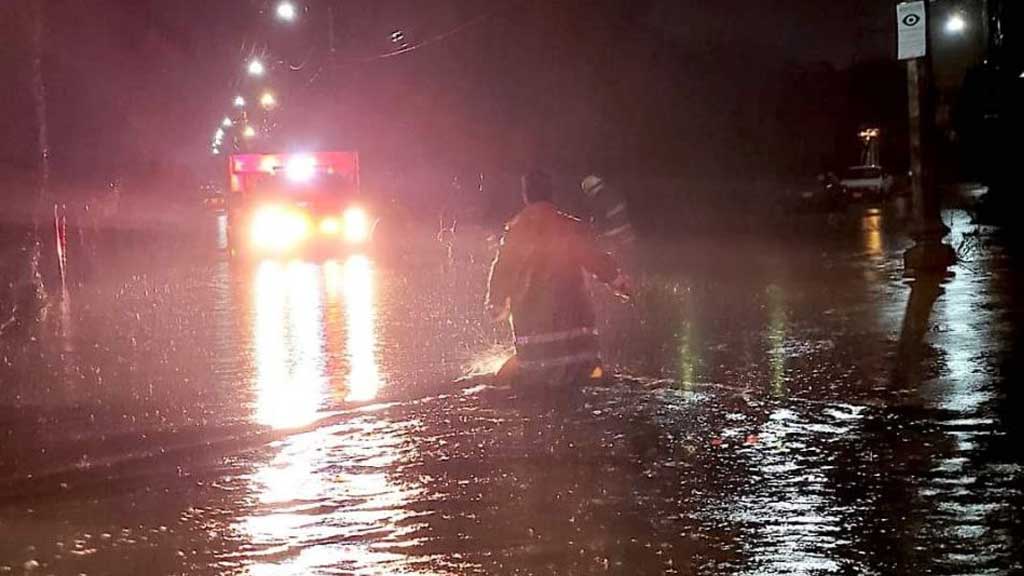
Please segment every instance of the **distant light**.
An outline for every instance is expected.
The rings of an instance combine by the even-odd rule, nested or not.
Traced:
[[[245,99],[241,96],[240,95],[235,98],[233,102],[235,107],[243,107],[247,104],[246,103]]]
[[[228,117],[225,117],[222,121],[221,125],[225,128],[230,128],[233,124],[232,120]]]
[[[1023,79],[1024,79],[1024,72],[1021,72],[1020,76],[1019,77]]]
[[[244,130],[242,135],[246,138],[252,138],[256,136],[256,130],[251,126],[247,126]]]
[[[219,155],[220,153],[220,152],[219,148],[215,147],[211,149],[211,151],[213,155]]]
[[[880,136],[880,129],[876,128],[869,128],[860,131],[858,135],[861,139],[866,140],[875,139]]]
[[[260,98],[260,102],[261,106],[265,109],[269,109],[275,107],[277,102],[273,94],[269,92],[265,92]]]
[[[308,182],[314,177],[316,170],[316,161],[314,157],[306,155],[297,155],[289,158],[285,168],[285,173],[289,180],[300,182]]]
[[[289,22],[294,21],[297,15],[297,10],[294,4],[288,1],[282,1],[277,5],[276,12],[277,17],[281,20]]]
[[[220,140],[223,138],[224,134],[224,130],[219,128],[215,133],[214,139],[215,138],[216,140]]]
[[[963,33],[967,27],[967,23],[963,16],[959,14],[952,14],[947,20],[945,24],[945,30],[947,34],[956,35]]]
[[[254,59],[249,62],[247,69],[249,75],[254,76],[263,76],[265,72],[265,68],[262,62],[258,59]]]

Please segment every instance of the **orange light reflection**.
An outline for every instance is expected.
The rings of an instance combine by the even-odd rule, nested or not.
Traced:
[[[882,214],[880,210],[876,209],[872,209],[867,212],[862,220],[861,226],[863,234],[863,243],[866,254],[874,260],[881,259],[884,255],[884,245],[882,235]]]

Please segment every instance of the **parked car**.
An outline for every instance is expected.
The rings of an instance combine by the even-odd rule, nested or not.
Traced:
[[[847,169],[840,179],[839,184],[845,195],[850,200],[882,200],[889,196],[894,188],[895,178],[878,166],[858,166]]]
[[[815,183],[808,182],[802,189],[797,200],[796,208],[802,211],[825,212],[841,211],[845,208],[848,201],[840,185],[838,176],[833,171],[818,175]]]

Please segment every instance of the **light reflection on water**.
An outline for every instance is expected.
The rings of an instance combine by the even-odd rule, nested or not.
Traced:
[[[867,211],[861,221],[861,227],[864,251],[869,258],[874,263],[879,263],[883,260],[885,255],[882,231],[882,211],[877,208],[872,208]]]
[[[418,486],[407,484],[393,477],[394,469],[409,457],[411,448],[407,434],[410,424],[398,425],[368,416],[356,421],[323,428],[285,440],[273,460],[251,476],[251,486],[257,501],[252,513],[239,521],[235,528],[250,542],[248,573],[255,575],[301,575],[331,573],[341,570],[351,573],[370,574],[388,573],[394,567],[404,563],[406,556],[391,549],[413,544],[421,524],[410,520],[416,515],[408,510],[409,504],[422,492]]]
[[[814,420],[797,410],[782,408],[775,410],[760,429],[757,443],[750,451],[750,464],[760,477],[756,485],[740,499],[733,519],[750,532],[747,540],[753,563],[743,574],[817,574],[840,573],[842,566],[841,549],[850,543],[846,534],[850,509],[841,504],[830,476],[832,455],[818,445],[822,436],[849,441],[858,431],[862,411],[859,406],[835,405],[824,409]]]
[[[787,350],[786,349],[786,314],[784,298],[782,288],[776,285],[771,285],[767,291],[768,319],[766,334],[770,372],[770,383],[772,395],[786,395],[785,375]]]
[[[319,269],[310,263],[291,262],[285,265],[275,262],[262,262],[256,273],[254,295],[254,335],[256,363],[256,395],[255,418],[258,423],[277,428],[289,428],[307,425],[315,420],[323,404],[326,379],[324,367],[323,318]]]
[[[276,428],[294,428],[310,424],[320,416],[328,401],[328,383],[344,382],[345,393],[330,396],[358,402],[372,400],[377,396],[384,382],[378,366],[376,312],[372,263],[365,256],[355,255],[341,265],[329,260],[322,266],[304,262],[262,262],[256,272],[254,286],[254,331],[256,374],[255,381],[255,421]],[[343,345],[335,332],[341,329],[341,324],[332,316],[342,314],[336,305],[340,295],[344,302],[344,341]],[[329,370],[327,359],[342,356],[346,361]]]
[[[393,471],[411,452],[407,431],[414,423],[396,424],[379,419],[371,412],[339,424],[322,425],[313,430],[287,437],[276,446],[277,454],[249,477],[255,508],[233,526],[249,544],[246,554],[249,575],[303,575],[344,571],[373,574],[386,572],[406,557],[387,549],[416,543],[411,535],[420,525],[409,520],[408,504],[420,489],[392,478]],[[278,429],[302,427],[317,421],[332,398],[363,402],[376,398],[384,382],[378,365],[374,270],[370,259],[356,255],[341,264],[331,261],[323,264],[263,262],[256,271],[254,290],[254,319],[256,366],[255,420]],[[344,382],[345,394],[327,393],[336,384]],[[346,360],[335,364],[324,359],[337,357]],[[333,333],[343,330],[343,341]],[[344,314],[343,323],[333,316]]]
[[[348,379],[348,395],[346,399],[350,401],[367,401],[376,397],[382,384],[377,358],[376,319],[373,274],[373,269],[369,260],[363,256],[354,256],[346,262],[342,271],[342,287],[346,305],[347,351],[350,368]]]
[[[999,341],[998,322],[991,308],[986,305],[993,277],[986,271],[974,269],[977,264],[968,260],[956,269],[956,277],[943,286],[943,292],[935,304],[935,323],[943,328],[929,336],[930,343],[944,352],[944,369],[934,381],[922,383],[922,400],[935,409],[949,450],[933,459],[928,481],[920,484],[918,491],[920,501],[932,504],[927,511],[926,534],[937,540],[951,542],[935,557],[939,564],[952,570],[1003,564],[1011,555],[1012,535],[998,519],[1012,516],[1013,505],[1004,498],[993,498],[980,503],[976,487],[983,483],[993,486],[1013,486],[1020,478],[1020,467],[1006,468],[984,453],[982,447],[998,435],[997,424],[988,407],[996,395],[990,377],[980,369],[990,342]],[[948,212],[946,219],[951,226],[951,240],[954,244],[970,231],[971,223],[965,215]]]

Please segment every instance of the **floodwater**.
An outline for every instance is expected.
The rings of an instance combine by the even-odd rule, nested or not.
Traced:
[[[1012,254],[973,230],[963,213],[946,213],[964,260],[945,283],[903,279],[904,222],[894,210],[864,209],[840,217],[805,216],[780,234],[701,234],[647,247],[639,296],[626,307],[599,293],[606,361],[618,371],[612,382],[584,390],[584,403],[567,412],[519,402],[481,378],[458,379],[491,368],[509,351],[508,331],[485,321],[481,306],[489,256],[483,236],[460,238],[455,264],[447,265],[428,232],[405,247],[322,262],[231,264],[217,251],[218,228],[212,216],[200,233],[126,240],[107,254],[24,341],[4,340],[0,379],[0,574],[759,574],[1016,574],[1024,571],[1024,484],[1017,351],[1022,305]]]

